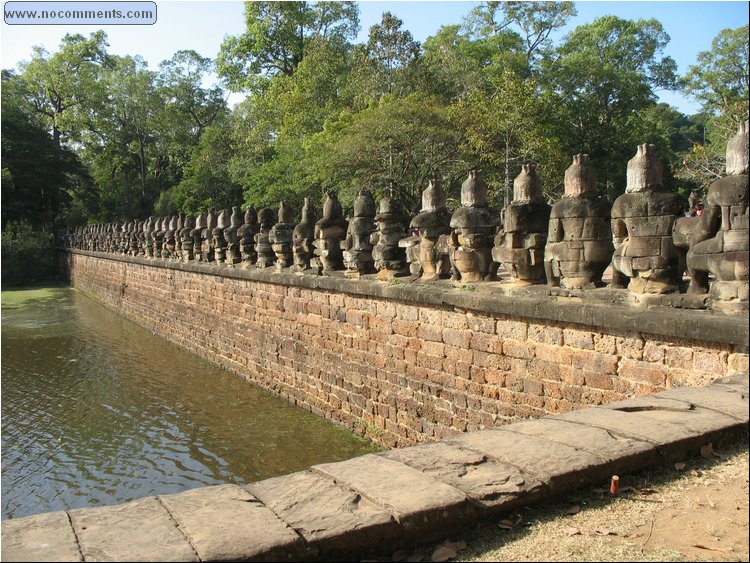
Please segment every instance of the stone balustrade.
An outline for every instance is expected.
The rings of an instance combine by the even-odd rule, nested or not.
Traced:
[[[335,192],[328,193],[323,216],[313,227],[308,216],[295,228],[291,210],[283,206],[275,227],[273,210],[263,208],[258,215],[259,231],[242,239],[237,235],[252,230],[246,213],[243,226],[236,206],[229,225],[229,210],[198,215],[194,224],[207,227],[200,232],[202,253],[198,251],[198,236],[190,245],[191,218],[178,217],[148,218],[146,222],[80,226],[72,238],[72,248],[160,259],[213,262],[217,267],[254,267],[303,272],[309,267],[322,275],[345,270],[356,277],[379,271],[378,279],[385,281],[407,276],[426,284],[447,276],[463,284],[498,282],[497,270],[501,264],[511,277],[498,283],[518,285],[548,284],[573,297],[605,287],[603,272],[611,266],[610,288],[628,290],[632,304],[644,306],[676,302],[657,298],[666,294],[688,293],[692,307],[720,309],[730,313],[748,311],[748,123],[744,122],[727,147],[727,176],[715,181],[708,190],[706,210],[701,217],[684,218],[680,196],[662,189],[663,163],[657,158],[654,145],[642,144],[627,166],[627,190],[611,205],[596,194],[595,174],[587,155],[576,155],[565,179],[566,193],[553,207],[542,201],[540,181],[532,165],[525,165],[514,186],[514,200],[499,213],[488,205],[487,186],[474,169],[461,187],[461,207],[454,212],[448,226],[440,189],[432,182],[425,191],[423,211],[411,222],[415,232],[407,232],[408,217],[402,217],[398,203],[388,198],[381,201],[381,213],[373,217],[372,203],[357,205],[350,225],[344,218]],[[255,253],[246,241],[255,236]],[[313,232],[300,236],[301,226]],[[682,282],[687,269],[691,281]],[[186,246],[175,243],[181,236]]]

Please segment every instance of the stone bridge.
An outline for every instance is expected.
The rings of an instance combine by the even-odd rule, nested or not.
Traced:
[[[320,220],[308,200],[296,226],[292,209],[282,201],[279,210],[229,210],[78,228],[69,248],[58,253],[70,284],[159,335],[296,404],[394,450],[241,487],[225,486],[145,499],[117,507],[69,511],[3,522],[3,557],[18,560],[289,560],[341,557],[383,546],[433,538],[524,504],[548,499],[574,487],[686,455],[703,443],[747,431],[748,422],[748,122],[727,146],[727,175],[710,185],[702,216],[685,217],[678,195],[661,190],[662,168],[652,145],[641,145],[627,167],[627,191],[610,206],[599,197],[588,156],[577,154],[565,177],[566,196],[553,207],[544,202],[534,166],[524,166],[514,185],[514,200],[498,215],[488,205],[487,186],[474,170],[462,185],[461,207],[449,215],[438,181],[424,191],[422,211],[409,221],[397,201],[385,197],[377,214],[371,193],[361,191],[347,220],[335,193],[329,193]],[[604,273],[610,267],[611,279],[605,288]]]

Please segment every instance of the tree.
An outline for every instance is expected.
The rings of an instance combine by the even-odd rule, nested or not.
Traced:
[[[481,41],[486,41],[495,46],[495,63],[504,68],[512,68],[523,75],[529,75],[535,72],[535,63],[541,51],[548,47],[550,34],[556,29],[563,27],[569,18],[577,13],[573,2],[547,2],[487,1],[481,3],[471,11],[467,19],[466,27],[472,36]]]
[[[386,94],[406,95],[408,87],[408,79],[404,75],[410,68],[416,64],[420,54],[420,44],[414,40],[410,32],[402,29],[403,22],[390,12],[384,12],[380,23],[371,26],[366,47],[367,61],[373,73],[374,82],[372,94],[377,98]]]
[[[549,107],[555,112],[552,120],[555,130],[554,137],[559,138],[568,154],[589,153],[598,168],[608,196],[613,198],[624,190],[626,162],[631,158],[636,146],[645,141],[640,135],[642,129],[636,122],[639,112],[655,104],[655,89],[660,88],[674,89],[676,85],[675,62],[669,57],[659,57],[669,40],[660,23],[654,19],[632,21],[606,15],[589,24],[579,26],[567,36],[556,51],[556,58],[544,61],[541,82],[543,92],[552,99]],[[662,151],[668,151],[669,147],[657,147]]]
[[[206,129],[194,154],[185,169],[183,180],[167,193],[179,211],[192,214],[210,207],[221,209],[237,205],[243,200],[242,188],[238,183],[233,181],[230,175],[229,164],[235,152],[231,128],[217,124]]]
[[[454,124],[449,121],[448,108],[436,98],[418,93],[399,99],[385,95],[379,102],[355,114],[343,113],[337,121],[327,123],[322,132],[312,137],[307,144],[307,175],[326,189],[338,189],[343,204],[352,202],[357,191],[362,188],[370,189],[376,197],[390,195],[399,198],[411,213],[418,212],[422,193],[431,178],[442,178],[447,192],[452,188],[457,189],[469,166],[460,148],[461,136]]]
[[[204,79],[214,70],[211,59],[203,57],[193,50],[183,50],[177,52],[171,59],[160,64],[157,82],[166,103],[166,108],[174,118],[174,125],[182,124],[196,142],[201,136],[204,129],[213,123],[226,108],[223,91],[217,86],[206,88],[202,86]]]
[[[42,126],[35,122],[18,107],[7,103],[3,96],[2,113],[2,228],[11,220],[27,222],[38,230],[50,226],[57,215],[64,212],[71,198],[70,191],[85,180],[85,173],[76,155],[67,149],[57,147],[54,139]]]
[[[713,39],[711,50],[700,52],[697,57],[698,64],[690,67],[684,79],[684,91],[697,99],[702,104],[702,119],[705,130],[702,139],[696,139],[693,149],[687,154],[678,173],[681,178],[691,181],[704,190],[724,172],[726,142],[735,135],[739,124],[749,117],[749,68],[748,63],[750,48],[748,41],[748,25],[735,29],[724,29]]]
[[[471,93],[481,89],[487,89],[485,69],[491,65],[495,54],[495,49],[488,41],[472,39],[468,34],[463,32],[460,25],[442,26],[435,35],[427,39],[424,44],[423,60],[428,74],[425,87],[429,93],[440,97],[447,102],[465,98]]]
[[[51,55],[41,47],[34,47],[31,62],[20,65],[27,92],[27,101],[34,112],[42,116],[52,132],[53,143],[60,148],[63,136],[74,134],[81,129],[78,121],[86,111],[90,98],[99,90],[98,83],[99,79],[108,59],[106,54],[107,36],[102,30],[92,33],[88,39],[79,34],[65,35],[57,52]]]
[[[293,74],[306,55],[309,44],[321,40],[341,44],[356,36],[359,26],[358,8],[354,2],[317,2],[313,4],[299,1],[279,2],[255,1],[245,3],[246,30],[242,35],[227,37],[222,44],[217,59],[217,73],[225,79],[229,88],[234,91],[260,91],[267,83],[267,79],[278,74],[289,76]]]
[[[748,40],[748,25],[734,29],[724,29],[712,40],[712,48],[708,51],[703,51],[697,54],[697,64],[689,67],[685,80],[685,92],[695,97],[702,105],[703,111],[719,116],[727,116],[732,123],[731,136],[735,134],[737,126],[748,117],[750,69],[749,65],[750,47]]]
[[[538,164],[541,172],[545,163],[560,161],[559,154],[555,154],[555,148],[558,144],[544,132],[544,123],[550,113],[545,104],[546,100],[538,96],[535,81],[521,77],[507,68],[501,75],[492,78],[490,91],[477,90],[452,106],[451,113],[453,120],[465,132],[466,144],[490,170],[498,169],[502,178],[502,203],[507,206],[512,196],[513,179],[523,163],[530,162]],[[550,174],[543,185],[555,195],[561,190],[553,188],[555,178]],[[494,173],[490,172],[486,177],[492,186]]]

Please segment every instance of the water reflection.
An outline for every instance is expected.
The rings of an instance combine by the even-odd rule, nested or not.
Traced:
[[[317,463],[343,460],[377,449],[371,443],[286,402],[206,362],[113,313],[74,289],[61,287],[38,290],[2,291],[2,519],[56,510],[113,504],[149,495],[175,493],[195,487],[229,482],[240,484],[297,471]]]

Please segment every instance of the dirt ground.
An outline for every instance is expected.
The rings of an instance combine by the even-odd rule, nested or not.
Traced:
[[[496,522],[484,523],[459,537],[448,538],[442,543],[419,546],[373,559],[377,561],[739,561],[748,561],[749,528],[748,443],[746,434],[741,441],[721,446],[705,445],[700,455],[675,464],[636,474],[620,476],[618,492],[614,496],[609,493],[610,483],[577,491],[553,505],[543,505],[517,511]]]

